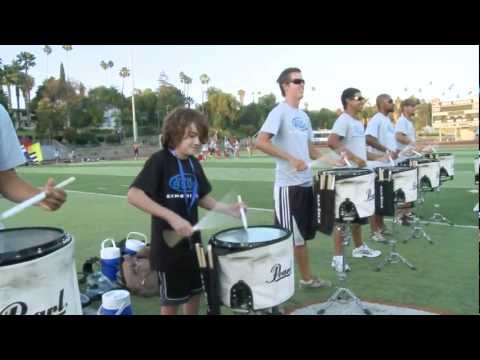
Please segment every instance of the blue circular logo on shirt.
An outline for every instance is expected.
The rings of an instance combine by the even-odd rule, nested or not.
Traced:
[[[300,130],[305,131],[308,129],[307,123],[306,123],[305,119],[304,119],[300,117],[294,117],[292,120],[292,124],[295,128]]]
[[[170,178],[169,183],[169,187],[174,191],[183,193],[185,188],[185,192],[190,193],[192,193],[195,179],[194,178],[192,174],[185,174],[184,179],[179,175],[174,176]]]

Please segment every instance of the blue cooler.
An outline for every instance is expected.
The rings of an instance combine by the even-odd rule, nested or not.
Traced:
[[[145,247],[147,242],[147,238],[144,234],[136,232],[131,232],[126,235],[128,236],[127,237],[125,243],[124,254],[131,255],[136,255],[139,251]],[[141,240],[137,239],[141,237]]]
[[[98,310],[97,315],[133,315],[131,306],[130,293],[126,290],[112,290],[102,295],[102,304]]]
[[[119,270],[121,254],[120,248],[117,247],[113,239],[106,239],[102,242],[101,247],[100,255],[101,261],[101,271],[107,278],[113,282],[115,282],[117,278],[117,273]],[[111,247],[105,247],[105,243],[110,241],[112,245]]]

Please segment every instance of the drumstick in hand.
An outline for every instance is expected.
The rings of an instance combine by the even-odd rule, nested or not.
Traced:
[[[44,191],[30,198],[8,210],[2,213],[0,219],[6,219],[13,216],[22,211],[28,207],[36,204],[42,201],[46,198],[46,194]],[[55,188],[62,188],[76,180],[75,177],[70,177],[70,178],[62,182],[55,186]]]

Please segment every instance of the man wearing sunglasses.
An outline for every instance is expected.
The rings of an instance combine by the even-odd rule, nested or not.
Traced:
[[[394,161],[398,156],[397,148],[395,137],[395,126],[394,124],[388,115],[394,111],[394,105],[393,100],[388,94],[380,94],[376,100],[376,104],[378,111],[369,121],[365,132],[366,136],[366,142],[369,146],[368,150],[373,153],[383,154],[387,153]],[[379,242],[387,242],[383,235],[388,235],[385,226],[382,215],[375,215],[370,218],[370,223],[372,235],[372,240]]]
[[[330,282],[314,277],[311,272],[308,256],[306,241],[314,238],[316,233],[314,222],[315,207],[313,189],[313,173],[307,164],[310,159],[318,159],[320,155],[319,150],[312,145],[312,129],[310,120],[307,114],[298,108],[300,101],[303,97],[305,83],[299,68],[287,68],[280,75],[277,81],[285,101],[278,104],[269,114],[258,134],[256,145],[258,149],[274,157],[277,163],[274,190],[275,216],[275,223],[292,231],[294,240],[294,253],[300,272],[300,283],[301,287],[316,288],[331,286]]]
[[[365,99],[359,90],[354,88],[349,88],[344,90],[341,96],[341,101],[345,111],[336,119],[328,139],[328,146],[337,153],[342,154],[349,160],[359,167],[366,167],[366,160],[384,160],[386,155],[372,153],[367,151],[364,127],[362,122],[357,116],[363,107]],[[352,236],[356,247],[352,250],[352,256],[356,258],[369,257],[377,257],[381,255],[381,251],[371,249],[363,242],[361,232],[361,225],[368,224],[368,218],[360,218],[353,221],[351,228]],[[344,238],[341,232],[335,227],[333,232],[334,242],[334,254],[331,265],[336,272],[343,272],[344,267],[342,254]],[[349,271],[351,267],[345,263],[345,271]]]

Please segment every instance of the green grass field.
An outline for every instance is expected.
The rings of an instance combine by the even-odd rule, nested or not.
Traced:
[[[347,278],[347,286],[363,300],[389,304],[401,304],[441,313],[458,314],[479,314],[479,253],[477,235],[478,222],[472,210],[479,197],[473,182],[473,159],[476,155],[476,148],[443,148],[442,151],[450,151],[455,154],[456,179],[445,184],[438,196],[441,212],[459,226],[451,227],[432,223],[424,228],[435,242],[434,246],[421,239],[415,239],[405,244],[400,242],[397,247],[398,251],[417,266],[418,270],[414,272],[401,264],[389,265],[379,273],[372,270],[384,258],[366,259],[351,258],[352,245],[345,251],[352,269]],[[50,214],[35,208],[29,209],[4,222],[7,227],[35,226],[52,226],[61,228],[75,236],[76,262],[78,270],[87,257],[98,256],[101,241],[109,236],[121,240],[132,230],[150,234],[150,217],[128,205],[125,197],[128,187],[143,165],[143,161],[116,161],[110,162],[32,167],[23,167],[17,170],[22,176],[37,186],[43,185],[48,177],[53,176],[57,182],[76,175],[77,181],[69,186],[69,200],[60,211]],[[272,190],[275,165],[273,159],[258,154],[252,158],[210,160],[204,163],[204,167],[213,187],[213,196],[220,200],[226,193],[240,194],[249,206],[248,219],[250,225],[269,225],[273,223],[273,201]],[[333,253],[333,239],[319,233],[309,244],[311,264],[315,275],[336,282],[336,276],[329,264]],[[335,289],[297,289],[295,295],[286,305],[287,310],[313,303],[325,301]],[[159,314],[158,298],[132,298],[134,314]],[[434,194],[427,194],[426,202],[420,215],[429,216],[433,213]],[[408,237],[409,228],[398,227],[397,239]],[[389,246],[366,241],[371,246],[386,253]],[[204,244],[214,232],[220,229],[202,232]],[[0,201],[0,212],[13,205],[6,201]],[[369,227],[363,226],[364,239],[368,239]],[[201,313],[206,313],[203,299]],[[232,313],[223,308],[222,313]]]

